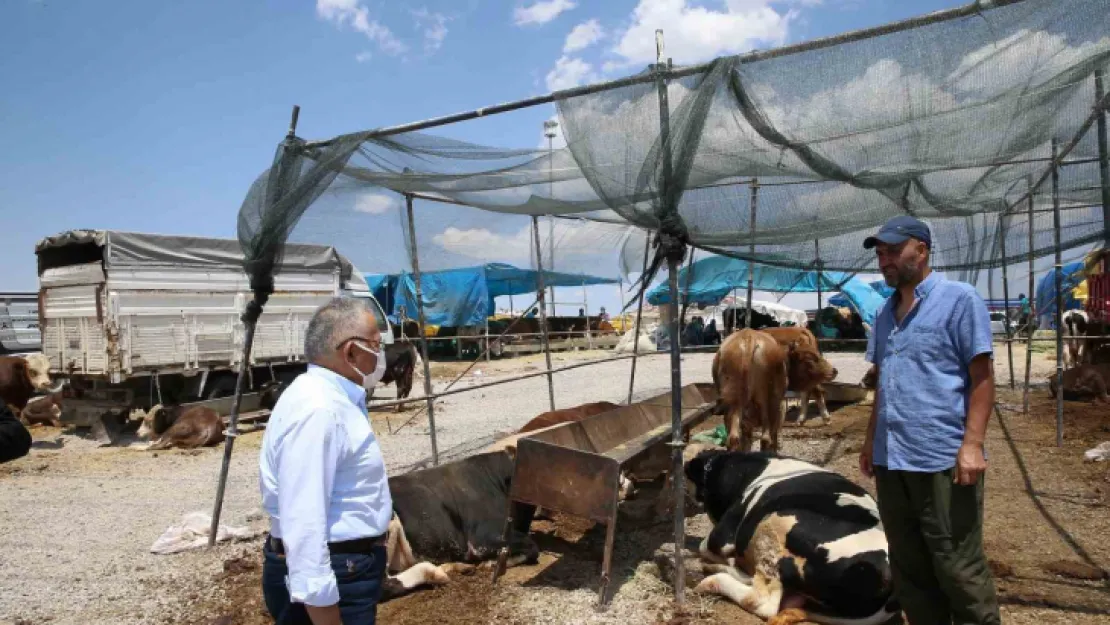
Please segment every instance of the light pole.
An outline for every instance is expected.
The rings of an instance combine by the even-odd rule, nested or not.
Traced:
[[[549,119],[544,121],[544,136],[548,139],[549,159],[548,167],[549,171],[549,198],[554,201],[553,186],[553,140],[556,135],[555,131],[559,126],[558,122]],[[550,267],[554,270],[554,221],[549,215],[549,253],[548,255]],[[549,287],[549,295],[551,310],[551,315],[555,316],[555,306],[554,287]],[[538,270],[543,271],[542,266]]]

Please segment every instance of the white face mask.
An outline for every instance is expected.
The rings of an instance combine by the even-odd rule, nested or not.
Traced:
[[[376,365],[374,371],[369,374],[365,374],[352,363],[351,366],[362,378],[362,382],[361,386],[368,392],[374,389],[376,385],[384,376],[386,369],[386,361],[383,349],[376,352],[356,342],[355,346],[375,356],[376,360]]]

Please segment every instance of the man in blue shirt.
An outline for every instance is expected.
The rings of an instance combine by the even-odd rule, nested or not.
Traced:
[[[267,424],[260,456],[260,484],[263,506],[270,518],[271,532],[264,546],[263,591],[266,607],[279,625],[307,625],[374,624],[387,562],[385,539],[392,516],[392,503],[383,456],[366,414],[366,396],[386,371],[378,319],[362,299],[337,297],[314,313],[306,331],[305,356],[309,363],[307,372],[299,376],[280,397]]]
[[[889,220],[876,235],[865,239],[864,248],[875,250],[884,279],[895,291],[878,315],[868,346],[867,359],[879,369],[876,396],[859,462],[862,473],[876,479],[880,514],[888,541],[896,595],[912,625],[995,625],[1001,623],[995,589],[982,547],[983,487],[987,464],[984,447],[987,424],[994,400],[992,336],[988,308],[972,286],[947,280],[930,271],[931,235],[927,224],[903,215]]]

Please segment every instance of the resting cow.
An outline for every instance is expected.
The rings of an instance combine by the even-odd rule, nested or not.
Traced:
[[[34,397],[29,400],[19,416],[26,425],[49,425],[55,427],[62,427],[61,418],[61,393],[53,393],[46,395]]]
[[[474,563],[495,559],[501,547],[507,509],[509,488],[514,466],[510,453],[502,451],[474,456],[434,468],[404,474],[388,479],[394,512],[387,544],[389,572],[400,574],[387,580],[383,588],[383,601],[411,592],[418,585],[447,582],[447,569],[420,560],[444,563]],[[514,529],[508,541],[511,565],[536,561],[540,550],[528,535],[533,513],[531,506],[514,507]]]
[[[577,422],[594,415],[603,413],[619,408],[618,404],[606,401],[582,404],[578,406],[545,412],[533,418],[520,429],[517,433],[526,433],[542,429],[562,423]]]
[[[788,379],[787,390],[800,394],[802,412],[799,419],[799,424],[805,421],[808,412],[809,396],[813,394],[822,420],[826,426],[829,422],[830,416],[827,408],[825,394],[821,384],[831,382],[839,372],[821,355],[816,337],[808,329],[801,327],[781,327],[761,330],[770,335],[783,347],[788,350]]]
[[[727,338],[715,356],[712,367],[712,374],[719,398],[714,414],[723,414],[726,428],[728,449],[747,451],[751,447],[753,429],[758,425],[761,429],[760,448],[765,451],[778,450],[778,435],[783,419],[782,405],[787,387],[787,354],[774,338],[762,331],[743,329]]]
[[[716,572],[697,585],[698,592],[721,594],[748,611],[777,625],[787,625],[806,621],[859,625],[877,625],[893,618],[900,611],[892,597],[892,579],[886,541],[875,501],[865,490],[837,473],[791,458],[756,452],[706,451],[685,464],[686,478],[695,484],[695,498],[702,503],[714,527],[699,549],[701,557],[710,563],[705,570]]]
[[[30,400],[37,392],[56,393],[61,389],[61,383],[54,388],[50,388],[49,359],[40,352],[23,356],[0,356],[0,399],[12,408],[14,414],[20,414]]]
[[[1089,318],[1085,311],[1079,310],[1071,310],[1064,313],[1062,317],[1066,348],[1064,355],[1064,368],[1071,368],[1087,362],[1086,356],[1087,350],[1086,339],[1088,332]]]
[[[1110,387],[1110,362],[1097,365],[1082,364],[1064,371],[1063,376],[1063,396],[1065,400],[1076,401],[1091,400],[1105,402],[1110,402],[1108,391]],[[1057,398],[1057,376],[1053,373],[1049,378],[1050,397]]]
[[[147,448],[151,450],[163,450],[173,448],[192,449],[216,445],[224,441],[224,424],[219,414],[211,408],[155,405],[145,416],[138,432],[139,438],[156,440]]]

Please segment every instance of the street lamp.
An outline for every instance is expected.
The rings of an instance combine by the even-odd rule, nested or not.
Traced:
[[[544,136],[548,139],[549,157],[548,161],[549,177],[549,198],[554,200],[553,185],[553,140],[556,135],[556,130],[559,125],[556,121],[550,119],[544,121]],[[549,264],[554,271],[554,220],[549,215]],[[554,288],[553,286],[549,288],[550,303],[552,316],[555,316],[555,305]],[[542,267],[538,268],[542,271]]]

